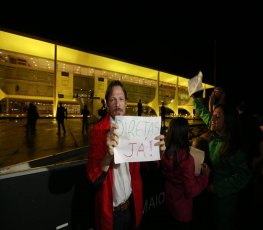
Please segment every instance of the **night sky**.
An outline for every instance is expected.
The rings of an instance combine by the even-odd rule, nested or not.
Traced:
[[[51,41],[85,51],[95,53],[166,72],[191,78],[197,74],[200,69],[203,73],[205,82],[221,86],[226,90],[228,98],[233,102],[242,97],[249,100],[253,108],[259,107],[262,77],[261,68],[262,64],[263,44],[260,30],[261,14],[253,12],[260,8],[246,6],[237,10],[228,8],[224,11],[215,10],[207,12],[203,9],[199,11],[188,10],[187,14],[183,14],[174,5],[152,6],[143,5],[138,8],[132,8],[126,4],[121,10],[114,5],[85,7],[75,6],[75,10],[68,11],[71,7],[66,10],[45,11],[41,12],[37,10],[26,13],[22,11],[14,16],[0,14],[0,29],[8,30]],[[250,10],[250,16],[246,13]]]

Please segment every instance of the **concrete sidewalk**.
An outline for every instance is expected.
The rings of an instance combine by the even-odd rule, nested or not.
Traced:
[[[57,123],[55,119],[51,118],[44,118],[42,119],[38,119],[35,133],[28,134],[26,130],[26,125],[27,119],[0,119],[0,170],[7,167],[14,166],[18,164],[29,163],[33,164],[37,162],[41,165],[41,160],[54,158],[52,159],[62,160],[61,155],[68,157],[77,157],[85,159],[85,157],[89,142],[90,129],[91,125],[89,127],[87,133],[82,134],[82,118],[70,118],[65,120],[66,134],[57,135]]]

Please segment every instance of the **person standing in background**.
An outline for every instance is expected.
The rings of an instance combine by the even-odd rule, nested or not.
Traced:
[[[247,161],[250,168],[251,169],[253,169],[256,163],[255,163],[260,154],[260,142],[262,139],[262,132],[260,128],[260,124],[258,118],[251,114],[249,110],[248,104],[245,99],[241,99],[237,102],[236,107],[240,118],[244,133],[245,137],[246,149],[247,157]]]
[[[140,98],[139,101],[137,105],[138,115],[139,116],[141,116],[143,112],[143,108],[142,103]]]
[[[239,99],[236,104],[237,111],[238,111],[242,126],[244,134],[244,141],[245,145],[246,155],[247,162],[249,167],[252,172],[252,177],[249,184],[242,190],[239,199],[239,219],[240,219],[239,223],[242,228],[246,229],[250,227],[252,222],[255,222],[254,219],[257,214],[254,211],[255,204],[254,195],[254,186],[255,186],[254,182],[257,175],[257,169],[258,159],[260,159],[260,143],[262,140],[262,133],[259,122],[258,118],[253,115],[250,111],[249,106],[245,99]]]
[[[30,103],[28,108],[27,111],[27,131],[31,133],[34,133],[36,130],[36,124],[38,117],[39,119],[39,114],[37,110],[37,107],[32,103]]]
[[[67,109],[66,111],[65,106],[64,108],[61,101],[59,104],[59,107],[57,108],[56,121],[57,119],[58,129],[58,133],[56,134],[60,135],[61,131],[61,126],[62,126],[64,134],[66,133],[64,121],[65,118],[67,118]]]
[[[100,109],[98,110],[98,114],[100,117],[99,121],[101,121],[107,114],[107,110],[106,103],[104,99],[101,99],[101,103],[102,105]]]
[[[123,116],[126,112],[127,101],[128,99],[126,90],[121,82],[117,80],[113,80],[109,85],[106,91],[105,95],[108,111],[107,115],[99,122],[94,125],[91,132],[90,150],[89,151],[87,157],[86,171],[88,180],[94,184],[95,188],[95,208],[96,230],[125,230],[138,229],[141,223],[143,212],[143,202],[142,181],[140,171],[140,162],[134,162],[115,164],[114,161],[114,148],[119,144],[119,128],[115,121],[115,116]],[[156,138],[157,142],[154,144],[159,146],[161,152],[165,150],[164,135],[160,135]]]
[[[193,205],[193,198],[199,195],[207,187],[210,171],[210,169],[206,163],[201,165],[202,170],[200,175],[195,175],[195,164],[193,156],[190,153],[190,146],[188,136],[189,129],[188,120],[182,117],[178,117],[171,120],[169,125],[167,134],[165,139],[166,147],[165,153],[161,155],[161,170],[164,177],[165,193],[165,210],[167,211],[168,219],[168,224],[171,229],[184,230],[189,230],[191,225],[190,224],[192,219]]]

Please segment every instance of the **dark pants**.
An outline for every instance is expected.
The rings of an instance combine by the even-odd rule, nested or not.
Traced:
[[[87,132],[88,126],[88,122],[87,118],[83,118],[82,123],[82,133]]]
[[[36,121],[38,120],[28,120],[27,127],[27,131],[30,132],[35,132],[36,128]]]
[[[57,120],[58,126],[58,134],[62,133],[61,132],[60,128],[61,130],[61,126],[62,126],[64,134],[65,133],[66,133],[64,122],[64,120]]]
[[[131,210],[129,208],[128,210],[122,211],[118,211],[113,213],[113,229],[116,230],[131,230],[133,226],[133,219],[131,214]]]
[[[130,205],[128,209],[126,210],[114,211],[113,214],[113,230],[136,230],[140,229],[137,227],[136,229],[135,224],[135,218],[134,216],[135,214],[134,208],[131,197],[130,199]]]

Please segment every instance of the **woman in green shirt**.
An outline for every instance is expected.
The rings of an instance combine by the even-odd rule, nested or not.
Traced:
[[[213,229],[228,230],[232,230],[236,229],[236,220],[238,196],[240,191],[247,185],[251,177],[251,173],[248,167],[242,146],[243,142],[242,137],[241,127],[238,116],[237,111],[229,107],[225,104],[219,104],[215,106],[214,111],[210,113],[200,98],[195,98],[193,95],[195,111],[210,129],[212,133],[211,139],[209,141],[209,156],[211,164],[211,169],[210,180],[208,190],[212,195],[212,211],[213,219],[212,217]]]

